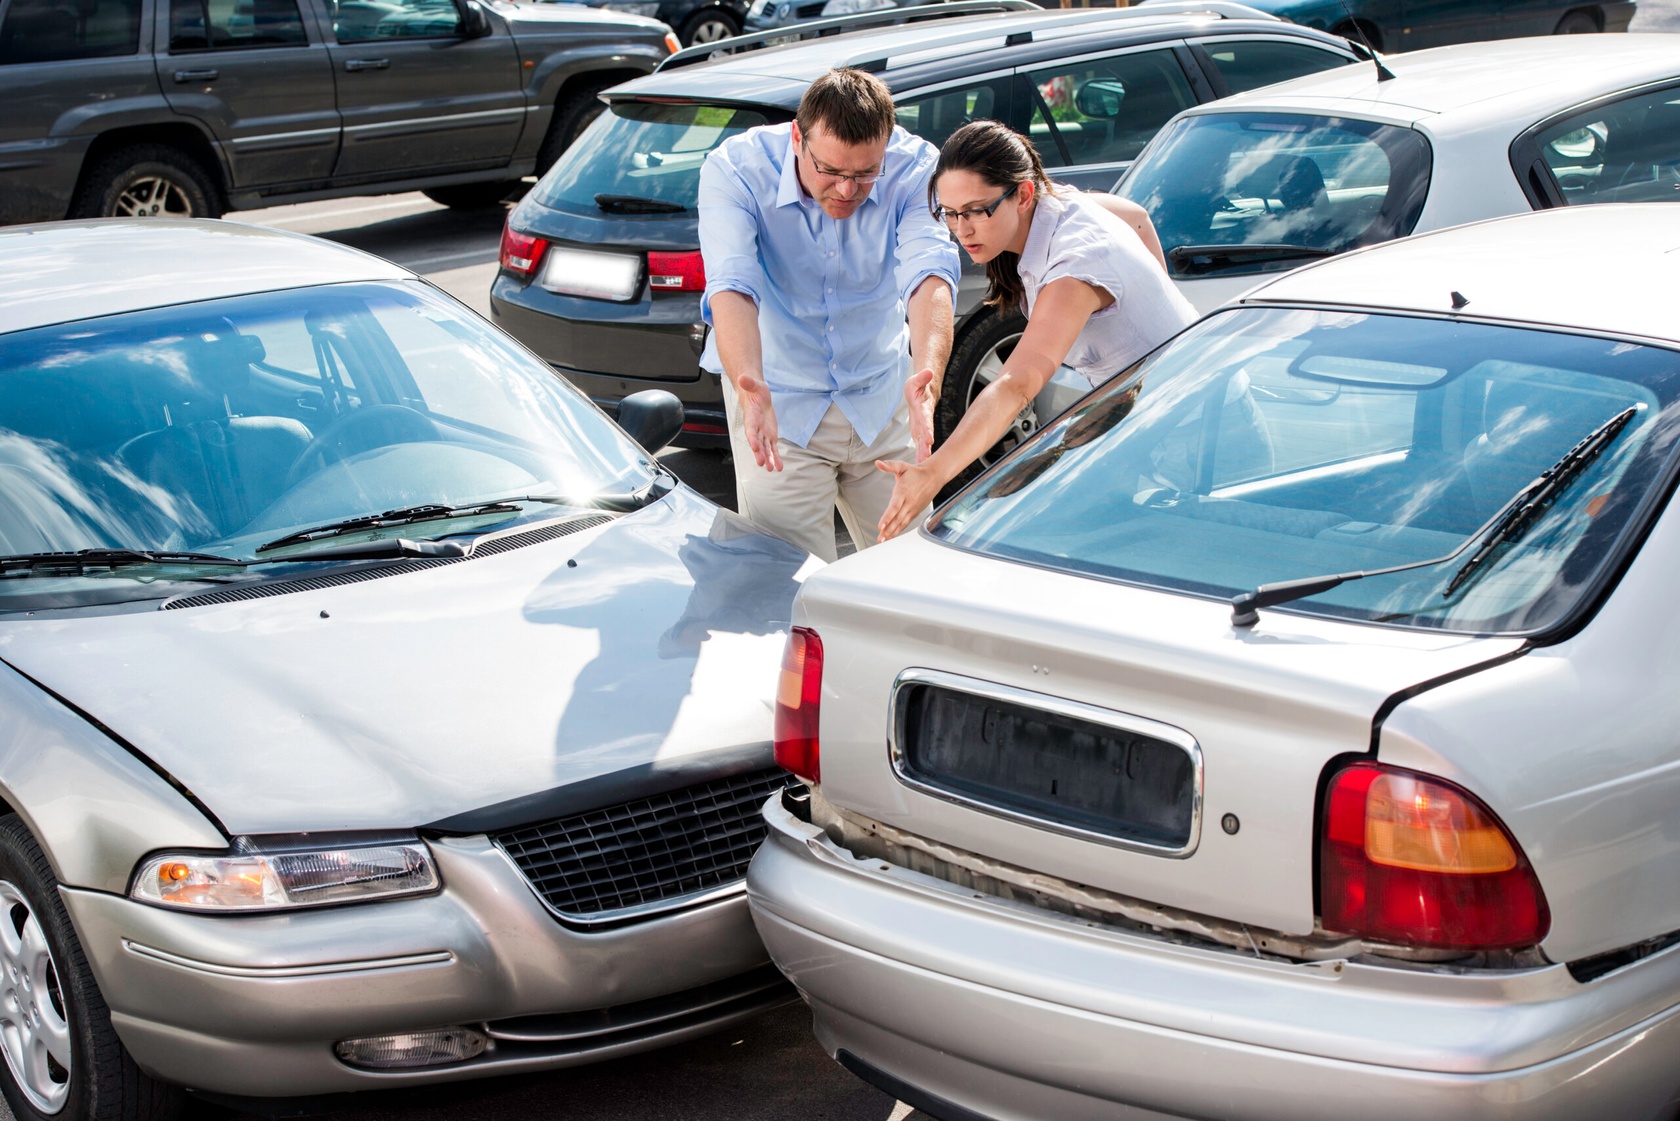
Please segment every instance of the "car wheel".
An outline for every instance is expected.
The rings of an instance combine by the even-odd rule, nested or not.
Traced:
[[[0,1072],[0,1088],[17,1121],[159,1121],[177,1115],[184,1100],[180,1090],[149,1078],[136,1067],[113,1030],[107,1007],[88,966],[58,893],[58,883],[45,856],[17,814],[0,817],[0,1049],[6,1062]]]
[[[487,208],[501,204],[520,183],[516,181],[503,180],[490,182],[461,184],[427,189],[422,192],[428,199],[450,208],[467,210]]]
[[[695,46],[713,43],[741,34],[740,25],[725,11],[713,8],[698,12],[685,22],[680,33],[681,40],[685,46]]]
[[[574,90],[558,102],[547,134],[539,152],[536,173],[539,177],[546,173],[558,158],[601,113],[605,107],[598,96],[615,82],[599,82],[587,84]]]
[[[1554,34],[1571,34],[1598,33],[1601,29],[1599,22],[1590,11],[1576,10],[1565,14],[1554,30]]]
[[[1382,35],[1378,27],[1366,21],[1343,22],[1333,27],[1331,33],[1356,42],[1367,42],[1371,49],[1380,53],[1383,49]],[[1364,40],[1360,39],[1363,31]]]
[[[1026,318],[1018,312],[1003,312],[995,308],[981,312],[955,345],[948,363],[935,418],[936,442],[941,444],[954,430],[974,400],[997,376],[1025,330]],[[1036,432],[1039,422],[1034,405],[1030,403],[1015,419],[1002,438],[973,464],[958,475],[940,496],[941,501]]]
[[[72,205],[71,217],[137,217],[218,218],[224,213],[215,184],[197,160],[177,149],[160,145],[138,145],[117,150],[100,160],[88,173]]]

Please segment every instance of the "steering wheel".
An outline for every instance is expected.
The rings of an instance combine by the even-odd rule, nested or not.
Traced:
[[[341,414],[311,439],[288,468],[283,489],[288,489],[303,479],[322,470],[329,465],[360,453],[399,443],[435,441],[439,438],[437,427],[431,419],[412,409],[396,405],[376,404],[357,407]]]

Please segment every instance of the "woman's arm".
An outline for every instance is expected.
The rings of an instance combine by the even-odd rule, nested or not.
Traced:
[[[1040,292],[1024,334],[995,380],[977,397],[944,445],[916,466],[898,461],[877,461],[877,466],[896,475],[894,493],[879,524],[881,541],[900,534],[930,503],[941,488],[1000,439],[1017,415],[1036,397],[1068,354],[1092,313],[1113,302],[1111,294],[1074,277],[1053,281]]]
[[[1168,268],[1158,235],[1146,210],[1140,205],[1130,200],[1109,193],[1091,192],[1085,196],[1115,215],[1133,229],[1164,271]]]

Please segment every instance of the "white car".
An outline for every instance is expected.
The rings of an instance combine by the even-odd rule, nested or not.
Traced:
[[[1302,268],[1209,317],[1094,393],[988,472],[914,533],[814,573],[798,595],[778,700],[777,758],[811,785],[765,805],[771,833],[747,876],[752,914],[773,958],[809,1001],[822,1045],[865,1079],[940,1118],[1541,1119],[1672,1117],[1680,1083],[1680,642],[1675,641],[1680,515],[1668,502],[1680,470],[1680,205],[1569,209],[1461,227]]]
[[[1562,36],[1457,45],[1383,58],[1383,72],[1370,63],[1326,71],[1186,110],[1160,131],[1114,189],[1149,209],[1181,291],[1202,311],[1210,310],[1273,273],[1318,257],[1453,225],[1537,209],[1590,203],[1680,201],[1680,52],[1669,34]]]

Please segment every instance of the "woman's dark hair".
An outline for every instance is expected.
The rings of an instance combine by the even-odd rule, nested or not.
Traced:
[[[1052,192],[1052,186],[1045,172],[1039,155],[1031,142],[1002,123],[994,120],[977,120],[964,125],[951,134],[943,146],[929,182],[929,206],[936,209],[936,186],[940,176],[949,171],[968,171],[1002,191],[1024,182],[1033,182],[1040,198]],[[985,304],[1020,306],[1024,299],[1024,288],[1018,272],[1019,255],[1005,250],[986,264],[989,285]]]

